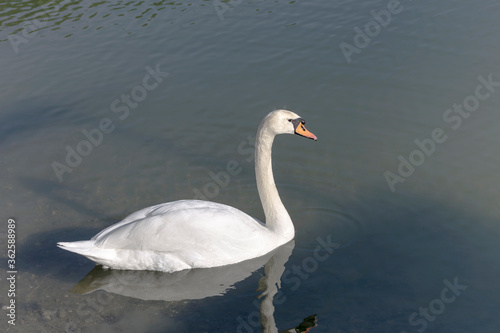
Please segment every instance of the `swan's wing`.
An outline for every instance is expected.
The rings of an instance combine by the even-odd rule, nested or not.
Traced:
[[[129,216],[125,220],[114,225],[94,237],[95,245],[100,248],[163,252],[173,255],[189,265],[204,262],[209,265],[245,257],[265,254],[267,251],[258,254],[254,253],[269,232],[261,223],[242,212],[230,206],[204,201],[188,200],[190,201],[178,201],[146,208]]]
[[[118,228],[127,224],[132,223],[145,218],[150,215],[156,210],[160,208],[167,209],[170,207],[174,208],[178,204],[183,201],[176,201],[174,202],[164,203],[144,208],[129,215],[119,222],[114,224],[109,227],[104,229],[90,239],[92,240],[96,240],[100,238]]]

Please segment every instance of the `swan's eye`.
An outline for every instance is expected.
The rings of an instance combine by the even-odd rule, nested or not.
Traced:
[[[288,119],[289,123],[290,122],[294,121],[292,119]]]

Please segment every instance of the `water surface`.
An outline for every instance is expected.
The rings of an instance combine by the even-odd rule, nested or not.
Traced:
[[[388,1],[337,2],[253,1],[142,2],[134,1],[24,1],[0,5],[0,63],[2,67],[0,98],[1,209],[3,222],[13,217],[17,224],[17,324],[9,325],[5,316],[1,324],[8,332],[261,332],[259,313],[264,313],[263,322],[279,331],[296,327],[311,315],[317,315],[317,325],[310,332],[496,332],[499,325],[499,217],[500,95],[498,2],[464,2],[401,1],[388,18]],[[85,239],[136,210],[159,203],[203,195],[209,199],[236,207],[257,218],[264,219],[255,185],[252,154],[253,136],[262,117],[275,108],[287,108],[301,115],[319,142],[288,136],[277,137],[273,152],[274,173],[281,197],[296,225],[295,244],[279,255],[279,266],[267,257],[253,265],[212,272],[211,282],[222,279],[216,292],[199,287],[201,297],[162,299],[158,282],[167,286],[171,278],[160,275],[104,276],[106,282],[118,277],[123,286],[74,294],[74,288],[95,266],[87,259],[55,248],[55,242]],[[68,149],[85,149],[82,142],[95,128],[108,129],[85,156],[67,163]],[[227,184],[214,188],[209,174],[223,172],[232,159],[242,168]],[[152,90],[140,89],[151,70],[165,73],[148,82]],[[126,286],[139,281],[140,294],[128,292]],[[358,49],[346,58],[341,42]],[[8,243],[6,222],[0,236],[2,244]],[[8,305],[7,288],[3,288],[1,305]],[[68,167],[59,176],[53,165]],[[257,298],[264,290],[275,297]]]

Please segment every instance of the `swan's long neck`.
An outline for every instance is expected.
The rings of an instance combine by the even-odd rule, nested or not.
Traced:
[[[290,217],[280,198],[274,181],[271,156],[273,143],[275,135],[268,130],[264,120],[259,127],[256,139],[255,162],[255,166],[257,186],[260,198],[266,218],[266,226],[274,233],[289,240],[293,238],[294,234],[294,227]]]

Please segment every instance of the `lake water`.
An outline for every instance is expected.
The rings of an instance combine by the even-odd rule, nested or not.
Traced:
[[[4,313],[11,314],[10,303],[15,299],[15,321],[3,314],[0,325],[2,332],[279,332],[303,325],[297,331],[324,332],[498,332],[500,304],[500,172],[500,130],[499,3],[495,1],[313,1],[178,1],[174,2],[110,1],[25,1],[0,4],[1,29],[0,154],[2,293],[0,298]],[[262,117],[274,108],[288,108],[307,120],[307,128],[318,136],[318,142],[290,136],[277,137],[272,154],[277,187],[297,229],[294,242],[263,258],[234,267],[169,274],[94,270],[93,262],[55,247],[57,241],[84,240],[134,211],[157,203],[200,197],[234,206],[257,218],[264,219],[256,189],[252,155],[253,136]],[[7,251],[9,218],[16,222],[15,284],[10,283]],[[212,179],[226,170],[229,161],[236,161],[241,170],[225,183]]]

